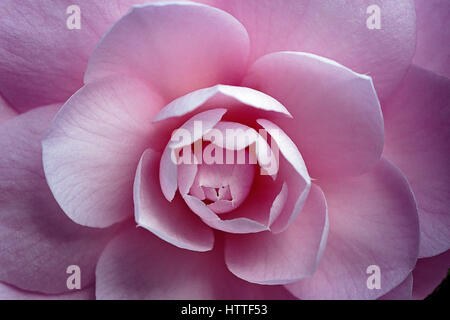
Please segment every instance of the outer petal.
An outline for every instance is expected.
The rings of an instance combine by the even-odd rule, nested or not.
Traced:
[[[310,299],[375,299],[385,294],[401,283],[413,269],[417,259],[419,240],[418,220],[416,206],[413,195],[407,182],[398,169],[385,160],[381,160],[379,164],[371,171],[361,176],[321,186],[324,191],[327,200],[330,223],[330,229],[325,252],[317,270],[311,278],[287,285],[288,289],[299,298]],[[370,275],[366,274],[366,269],[372,265],[379,266],[381,273],[381,289],[368,290],[367,280]]]
[[[85,75],[85,82],[89,82],[109,75],[118,73],[141,77],[153,84],[168,101],[192,91],[219,83],[226,84],[237,84],[246,70],[249,48],[248,36],[244,27],[230,15],[218,9],[199,4],[186,2],[149,4],[135,7],[123,18],[114,25],[102,39],[90,58],[88,68]]]
[[[11,106],[22,112],[33,107],[64,101],[82,86],[82,80],[89,56],[95,45],[103,33],[107,28],[128,10],[132,4],[149,1],[147,0],[119,0],[115,1],[105,0],[60,0],[56,1],[48,0],[2,0],[0,4],[0,31],[0,93],[10,102]],[[65,23],[71,16],[65,12],[72,5],[78,5],[81,11],[81,29],[69,30]]]
[[[253,299],[293,299],[290,295],[279,286],[259,286],[248,283],[235,277],[226,269],[220,248],[208,253],[198,253],[180,249],[170,245],[156,238],[148,232],[140,230],[130,230],[118,236],[110,243],[104,252],[97,267],[96,299]]]
[[[112,230],[95,230],[80,226],[74,223],[64,215],[53,198],[45,180],[42,165],[40,140],[59,106],[50,106],[36,109],[10,120],[0,127],[0,198],[0,280],[26,290],[50,293],[61,293],[67,291],[66,281],[68,277],[66,270],[69,265],[78,265],[81,270],[81,286],[86,287],[94,282],[94,270],[98,257],[111,235]]]
[[[448,274],[450,267],[450,250],[436,256],[428,258],[419,259],[415,268],[413,272],[414,279],[413,292],[413,299],[423,299],[433,292],[433,291],[445,278]]]
[[[67,101],[56,117],[43,141],[43,158],[46,177],[53,194],[64,211],[71,219],[80,224],[93,227],[106,227],[132,216],[133,204],[132,191],[135,172],[141,155],[145,149],[157,138],[152,133],[153,127],[150,121],[162,105],[161,99],[140,81],[124,78],[111,78],[85,86]]]
[[[444,252],[450,248],[450,150],[450,80],[414,66],[408,72],[403,84],[392,98],[384,105],[384,113],[386,121],[386,143],[384,155],[395,163],[404,173],[412,187],[418,204],[421,234],[420,257],[428,257]]]
[[[309,54],[292,52],[280,52],[265,56],[255,62],[243,84],[273,96],[286,106],[295,119],[280,119],[279,124],[295,142],[302,153],[312,177],[319,178],[363,173],[371,168],[379,159],[383,146],[383,119],[379,103],[370,77],[358,74],[330,60]]]
[[[75,290],[71,292],[63,294],[56,295],[52,295],[40,294],[32,292],[24,291],[2,283],[0,283],[0,300],[91,300],[95,299],[95,292],[94,287],[90,287],[85,289],[79,290]]]
[[[244,24],[249,34],[252,48],[251,62],[268,53],[287,50],[309,52],[335,60],[362,74],[370,74],[374,79],[375,86],[382,99],[387,97],[400,81],[409,66],[415,50],[415,14],[413,0],[400,0],[396,1],[384,0],[346,0],[342,1],[328,0],[286,0],[281,3],[273,0],[217,0],[217,6],[229,12]],[[367,13],[368,7],[376,3],[380,7],[381,21],[381,29],[369,29],[366,22],[371,15]]]
[[[292,282],[312,275],[316,269],[324,249],[328,232],[328,222],[326,201],[320,187],[314,186],[300,216],[295,221],[286,231],[276,235],[269,232],[247,235],[226,235],[225,258],[229,270],[239,277],[249,282],[263,284],[283,284]]]
[[[197,251],[207,251],[213,249],[214,237],[212,230],[201,221],[197,216],[192,213],[184,202],[179,196],[170,203],[164,198],[160,188],[158,172],[159,168],[160,154],[148,148],[144,153],[139,164],[136,175],[134,187],[135,213],[135,217],[137,224],[149,230],[162,239],[181,248]]]
[[[7,120],[11,119],[12,118],[17,115],[17,112],[8,105],[1,95],[0,96],[0,124],[1,124]]]
[[[378,299],[383,300],[407,300],[411,299],[413,284],[413,277],[411,273],[402,283],[383,296]]]
[[[413,63],[428,70],[450,77],[450,48],[448,44],[448,39],[450,39],[450,5],[448,1],[444,0],[415,0],[416,13],[417,17],[417,44]]]
[[[270,118],[277,115],[291,116],[285,107],[273,98],[263,93],[250,88],[222,85],[215,86],[194,91],[176,99],[163,108],[153,120],[158,121],[174,117],[180,117],[195,111],[203,111],[203,109],[214,107],[214,108],[223,107],[229,109],[229,113],[236,113],[242,117],[244,112],[246,114],[253,113],[253,116],[266,116]]]

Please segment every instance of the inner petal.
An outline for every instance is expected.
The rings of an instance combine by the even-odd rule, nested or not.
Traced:
[[[208,200],[214,202],[215,202],[219,200],[227,200],[231,202],[232,198],[229,185],[225,185],[227,186],[223,186],[216,188],[208,187],[204,186],[200,187],[202,188],[206,199],[204,200]]]
[[[227,213],[237,208],[247,197],[251,189],[254,179],[255,171],[257,167],[253,158],[248,156],[248,150],[234,151],[237,152],[245,152],[245,162],[231,163],[205,163],[205,161],[198,165],[198,170],[193,184],[190,190],[189,194],[196,197],[201,200],[212,210],[218,214]]]

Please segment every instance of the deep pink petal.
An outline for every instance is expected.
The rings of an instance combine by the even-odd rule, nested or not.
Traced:
[[[329,0],[286,0],[282,2],[270,0],[216,0],[217,6],[229,12],[243,24],[249,33],[251,45],[251,62],[266,54],[279,51],[294,51],[309,52],[332,59],[362,74],[370,74],[374,79],[375,86],[381,98],[387,97],[400,81],[409,66],[414,53],[415,45],[415,13],[413,0],[379,0],[375,2],[371,0],[353,0],[349,3],[341,1]],[[366,13],[368,7],[376,3],[380,7],[381,21],[381,28],[373,30],[367,28],[366,22],[370,15]]]
[[[386,142],[384,155],[401,169],[410,183],[417,201],[419,212],[419,219],[421,232],[420,257],[434,256],[448,250],[450,246],[450,148],[450,80],[417,67],[413,66],[408,73],[402,85],[393,97],[384,106],[384,112],[386,127]]]
[[[81,270],[81,286],[86,287],[94,282],[94,271],[97,260],[105,245],[111,236],[112,230],[95,230],[80,226],[74,223],[60,210],[49,189],[45,180],[42,164],[40,140],[59,106],[49,106],[35,109],[8,121],[0,127],[0,198],[0,280],[26,290],[49,293],[62,293],[68,291],[66,281],[69,276],[65,271],[69,265],[78,265]]]
[[[413,288],[413,299],[423,299],[433,292],[433,291],[446,277],[450,268],[450,250],[437,256],[426,258],[419,259],[413,272],[414,281]]]
[[[407,300],[411,299],[412,294],[413,282],[413,277],[411,273],[401,284],[396,287],[386,294],[379,298],[381,300]]]
[[[93,286],[81,290],[75,289],[70,292],[62,294],[54,295],[43,294],[26,291],[21,290],[3,283],[0,283],[0,300],[91,300],[95,299],[95,290]]]
[[[0,124],[1,124],[7,120],[11,119],[12,118],[17,115],[17,112],[9,106],[6,102],[2,97],[0,94]]]
[[[95,1],[87,0],[25,0],[21,1],[9,0],[2,0],[0,4],[0,71],[0,92],[10,103],[13,108],[22,112],[34,107],[64,101],[83,85],[83,77],[89,57],[97,42],[109,26],[125,13],[134,4],[142,2],[148,2],[148,0],[99,0]],[[81,12],[81,29],[70,30],[66,27],[66,22],[70,15],[65,12],[70,5],[79,5]]]
[[[180,196],[178,196],[171,202],[167,201],[161,192],[158,173],[160,158],[160,154],[148,148],[143,154],[137,170],[134,187],[135,215],[135,219],[138,225],[152,232],[162,239],[181,248],[197,251],[207,251],[213,249],[214,237],[212,230],[207,226],[195,215],[189,209]]]
[[[239,277],[249,282],[263,284],[286,284],[312,275],[316,269],[325,246],[328,230],[327,205],[323,194],[319,187],[314,186],[300,215],[286,231],[276,235],[269,232],[247,235],[226,235],[225,252],[225,259],[229,270]]]
[[[381,160],[379,164],[370,172],[360,176],[322,185],[328,206],[330,228],[326,248],[318,268],[312,277],[286,286],[292,293],[301,299],[375,299],[385,294],[401,283],[412,270],[417,260],[419,240],[418,218],[415,200],[408,184],[401,172],[386,160]],[[368,289],[367,280],[370,275],[365,272],[370,265],[378,265],[381,273],[381,289]]]
[[[417,39],[416,49],[413,62],[416,65],[439,74],[450,77],[450,48],[448,44],[450,37],[450,3],[446,0],[414,0],[416,9]]]
[[[249,47],[248,36],[245,29],[235,18],[223,11],[204,5],[186,2],[148,4],[135,7],[109,30],[91,55],[85,77],[85,83],[114,74],[127,74],[148,80],[169,101],[194,90],[218,84],[237,84],[246,70]]]
[[[96,299],[253,299],[293,299],[281,286],[264,286],[254,285],[237,278],[226,269],[222,250],[220,246],[211,252],[199,253],[177,248],[162,241],[146,231],[132,229],[120,235],[110,243],[102,255],[97,267]]]
[[[244,84],[271,95],[285,105],[293,116],[293,119],[281,119],[277,122],[288,134],[300,150],[306,162],[310,175],[314,178],[359,174],[368,170],[379,160],[383,146],[383,120],[379,102],[370,77],[358,74],[330,60],[309,54],[290,52],[279,52],[262,57],[251,67]]]
[[[106,227],[133,216],[133,182],[138,162],[143,151],[161,137],[154,135],[151,120],[162,105],[161,99],[150,89],[139,81],[132,79],[121,77],[108,79],[86,85],[68,100],[52,123],[43,143],[43,160],[46,177],[53,194],[64,211],[71,219],[80,224],[93,227]]]
[[[192,112],[202,110],[213,107],[217,108],[222,107],[229,109],[230,114],[236,113],[242,116],[244,112],[252,114],[255,116],[265,116],[269,117],[279,115],[290,117],[290,115],[286,108],[273,98],[261,92],[248,88],[223,85],[217,85],[213,87],[196,90],[174,100],[161,110],[153,121],[159,121],[170,118],[183,116]]]

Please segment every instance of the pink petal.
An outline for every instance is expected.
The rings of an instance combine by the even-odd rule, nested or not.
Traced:
[[[197,198],[189,195],[184,195],[183,197],[190,209],[202,219],[204,223],[213,228],[219,230],[231,233],[254,233],[264,231],[269,229],[267,225],[246,217],[240,217],[227,220],[222,219],[203,202]]]
[[[64,101],[83,85],[83,75],[86,68],[88,59],[97,42],[108,27],[127,11],[133,4],[149,1],[145,0],[120,0],[116,1],[102,0],[95,1],[89,0],[25,0],[20,2],[13,0],[1,0],[0,5],[0,31],[0,84],[1,92],[15,109],[22,112],[34,107]],[[79,5],[81,12],[81,29],[69,30],[65,24],[71,15],[65,13],[70,5]]]
[[[170,203],[164,198],[160,190],[158,170],[160,158],[160,154],[148,148],[143,154],[136,173],[134,188],[135,210],[135,219],[138,225],[150,231],[162,239],[172,244],[181,248],[197,251],[207,251],[213,249],[214,237],[212,230],[208,227],[197,217],[192,213],[184,202],[179,196]]]
[[[17,112],[8,105],[1,95],[0,96],[0,124],[16,116],[17,114]]]
[[[185,146],[188,146],[199,139],[216,125],[226,112],[226,109],[214,109],[206,111],[197,114],[188,120],[180,127],[173,132],[173,136],[180,132],[181,137],[172,137],[173,139],[180,138],[181,141],[171,139],[163,152],[160,163],[159,177],[160,179],[162,192],[168,201],[172,201],[177,188],[177,167],[172,158],[174,149],[181,148]],[[196,130],[196,125],[200,124],[200,130]]]
[[[198,171],[198,167],[195,163],[193,164],[182,164],[178,165],[177,177],[178,187],[181,195],[184,195],[189,193],[194,183]],[[204,195],[203,191],[200,187],[199,189],[201,190],[200,194],[201,194],[202,199],[204,199]]]
[[[233,211],[220,216],[221,220],[230,221],[234,221],[233,224],[246,224],[249,219],[257,223],[251,228],[236,232],[236,229],[220,229],[225,226],[218,226],[219,230],[229,231],[235,233],[258,232],[268,230],[279,232],[285,229],[297,216],[309,192],[309,187],[290,164],[281,156],[280,161],[279,177],[274,181],[272,176],[259,174],[255,175],[254,182],[250,194],[241,205]],[[211,215],[211,212],[203,211],[202,206],[197,200],[198,207],[194,210],[200,209],[199,213],[202,218],[209,220],[219,219],[220,218]],[[191,190],[191,195],[195,195],[197,198],[202,199],[202,193],[192,187]],[[280,215],[283,216],[279,219],[278,226],[273,229],[273,225]],[[271,145],[275,145],[274,140]],[[224,222],[227,224],[232,222]],[[219,221],[218,224],[223,223]]]
[[[396,287],[386,294],[379,298],[381,300],[407,300],[411,299],[413,284],[413,277],[411,273],[401,284]]]
[[[215,125],[213,130],[203,136],[203,140],[213,142],[216,146],[230,150],[242,150],[254,144],[256,145],[252,149],[251,157],[255,153],[257,162],[265,174],[270,174],[275,180],[278,169],[278,159],[274,152],[267,142],[267,138],[259,134],[256,130],[241,123],[226,121],[221,121]],[[223,141],[216,140],[215,133],[220,133]]]
[[[300,51],[300,45],[307,32],[318,31],[316,27],[310,30],[306,30],[301,26],[310,1],[298,0],[287,0],[282,3],[268,0],[248,0],[244,1],[234,0],[215,0],[215,6],[228,12],[238,19],[245,27],[250,37],[251,45],[250,58],[251,62],[268,53],[284,50],[293,50]]]
[[[95,291],[93,286],[91,287],[80,290],[76,289],[70,292],[62,294],[55,295],[41,294],[32,292],[24,291],[8,285],[0,283],[0,300],[95,300]]]
[[[244,114],[251,114],[254,116],[264,116],[271,117],[281,115],[291,117],[291,116],[284,106],[271,97],[261,92],[248,88],[223,85],[218,85],[194,91],[176,99],[167,105],[164,109],[159,112],[153,121],[159,121],[174,117],[180,117],[195,111],[203,110],[212,106],[216,108],[219,107],[227,108],[233,114],[242,116]]]
[[[419,219],[421,232],[420,257],[434,256],[448,250],[450,246],[450,165],[450,83],[449,79],[439,76],[414,66],[408,72],[403,84],[392,98],[384,106],[384,112],[386,124],[386,143],[384,155],[398,166],[404,173],[410,183],[417,201],[419,212]]]
[[[277,195],[272,204],[271,207],[269,218],[268,225],[271,226],[281,213],[287,201],[288,197],[288,189],[287,184],[288,183],[284,182],[281,189],[279,194]]]
[[[288,108],[295,119],[280,119],[278,123],[296,143],[302,154],[312,177],[319,178],[335,176],[356,175],[367,171],[378,161],[383,147],[383,120],[379,102],[370,77],[358,74],[330,60],[309,54],[290,52],[281,52],[265,56],[258,60],[251,68],[244,84],[262,91],[276,98]]]
[[[292,282],[312,275],[316,269],[325,246],[328,230],[327,206],[324,196],[319,187],[315,186],[312,189],[301,215],[295,221],[285,232],[275,235],[269,232],[247,235],[226,235],[225,258],[229,270],[237,276],[249,282],[263,284],[283,284]]]
[[[209,141],[213,142],[216,146],[230,150],[241,150],[246,148],[255,143],[258,137],[258,134],[256,130],[243,124],[236,122],[225,121],[221,121],[215,125],[214,128],[217,133],[220,133],[223,138],[222,140],[217,140],[212,132],[203,136],[203,141]],[[238,136],[231,136],[230,132],[231,133]]]
[[[280,160],[280,178],[286,182],[289,189],[287,203],[280,214],[271,227],[272,232],[277,233],[284,231],[296,218],[302,209],[309,192],[311,184],[311,178],[310,178],[304,162],[302,156],[296,146],[283,130],[273,123],[264,119],[258,119],[257,121],[270,135],[272,140],[272,145],[276,143],[284,158]]]
[[[147,147],[151,146],[159,137],[153,134],[151,120],[162,104],[161,99],[146,86],[137,80],[121,77],[108,79],[86,85],[66,102],[51,125],[43,143],[43,160],[46,177],[54,196],[66,214],[77,223],[92,227],[106,227],[133,216],[133,201],[132,192],[134,177],[140,156]]]
[[[216,0],[216,6],[230,13],[238,19],[246,28],[250,37],[252,51],[249,58],[251,62],[266,54],[279,51],[296,51],[309,52],[335,60],[362,74],[370,74],[374,79],[375,86],[382,98],[387,97],[400,81],[409,66],[415,50],[415,13],[413,0],[379,0],[375,2],[371,0],[352,0],[351,4],[333,0],[286,0],[281,3],[273,0]],[[370,15],[366,13],[368,7],[376,3],[380,7],[381,21],[381,28],[373,30],[367,28],[366,22]]]
[[[417,32],[417,40],[416,49],[413,62],[416,65],[439,74],[450,77],[450,49],[448,45],[448,39],[450,39],[450,21],[449,17],[450,7],[448,0],[415,0]]]
[[[406,180],[398,169],[384,159],[370,172],[360,176],[322,185],[328,206],[330,228],[326,248],[318,268],[312,277],[286,286],[296,297],[303,299],[376,299],[387,293],[402,282],[412,270],[417,260],[419,236],[417,211],[414,197]],[[369,290],[367,286],[367,280],[371,274],[366,274],[367,268],[372,265],[379,266],[381,275],[381,288]]]
[[[286,183],[279,180],[273,181],[269,175],[256,174],[255,176],[253,185],[250,193],[243,203],[233,211],[220,216],[221,219],[230,221],[241,218],[246,218],[256,222],[260,225],[265,227],[258,227],[262,230],[270,230],[271,226],[273,223],[281,213],[288,199],[289,191]]]
[[[283,155],[289,163],[306,182],[310,183],[311,180],[301,154],[300,153],[297,147],[291,139],[286,135],[282,129],[272,122],[268,120],[264,119],[258,119],[257,122],[259,124],[269,133],[271,137],[277,145]]]
[[[133,229],[121,234],[109,244],[101,257],[97,267],[96,298],[101,299],[239,299],[293,299],[290,295],[279,286],[264,286],[254,285],[239,279],[233,275],[226,269],[222,250],[220,246],[212,252],[200,253],[180,249],[170,245],[158,239],[146,231]]]
[[[246,70],[249,47],[248,36],[244,27],[230,15],[218,9],[194,3],[181,2],[179,3],[159,3],[136,6],[124,17],[113,26],[100,41],[90,58],[88,68],[85,75],[85,83],[114,74],[128,74],[142,78],[151,83],[169,101],[194,90],[211,86],[218,83],[225,84],[237,84]]]
[[[95,230],[80,226],[72,222],[60,209],[54,199],[46,183],[42,166],[40,141],[51,120],[58,109],[58,106],[48,106],[35,109],[12,119],[0,126],[0,195],[0,280],[7,283],[26,290],[53,294],[67,292],[66,282],[69,275],[65,272],[69,265],[78,265],[81,270],[81,284],[84,289],[94,282],[94,270],[99,256],[114,230]]]
[[[178,129],[185,130],[189,133],[189,140],[175,141],[171,141],[168,145],[172,148],[180,148],[184,146],[188,146],[196,141],[206,134],[219,123],[223,116],[227,111],[226,109],[222,108],[215,108],[215,109],[204,111],[193,116],[182,125]],[[195,123],[201,124],[201,130],[195,130]],[[173,132],[176,133],[176,130]]]
[[[175,196],[176,191],[177,187],[177,164],[173,162],[172,155],[173,149],[167,146],[164,150],[160,159],[159,175],[160,187],[162,192],[164,196],[167,201],[172,201]]]
[[[434,290],[446,277],[450,268],[450,250],[436,256],[428,258],[419,259],[413,272],[414,281],[413,288],[413,299],[423,299],[433,292]]]
[[[194,181],[195,184],[204,190],[205,197],[212,202],[206,206],[218,214],[226,213],[239,207],[246,199],[249,194],[252,190],[256,169],[256,165],[247,162],[242,164],[237,163],[233,164],[218,164],[214,163],[210,164],[205,163],[198,165],[198,172]],[[222,197],[228,194],[228,198]],[[215,150],[222,150],[218,148]],[[227,188],[228,192],[224,189]],[[222,151],[222,154],[226,152]]]
[[[255,175],[255,180],[250,193],[243,203],[231,212],[218,214],[212,210],[211,205],[207,205],[202,201],[206,198],[208,191],[207,189],[200,187],[200,182],[208,184],[214,183],[216,179],[209,175],[197,176],[198,168],[197,164],[183,164],[178,166],[178,179],[179,189],[182,196],[191,210],[203,220],[203,222],[213,228],[227,232],[238,233],[260,232],[269,229],[269,219],[273,216],[274,219],[284,204],[282,195],[275,205],[273,205],[276,194],[273,188],[267,188],[267,184],[273,181],[267,176]],[[221,172],[215,173],[212,171],[213,176],[219,175],[219,181],[221,181]]]

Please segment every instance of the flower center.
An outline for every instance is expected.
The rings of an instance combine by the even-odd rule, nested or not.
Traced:
[[[256,168],[255,164],[246,161],[245,163],[225,164],[227,163],[219,164],[216,163],[208,164],[204,162],[198,165],[198,171],[189,193],[201,200],[213,211],[218,214],[227,213],[237,208],[247,197],[251,189],[253,182]],[[240,150],[247,154],[246,159],[249,159],[248,155],[248,151]]]

